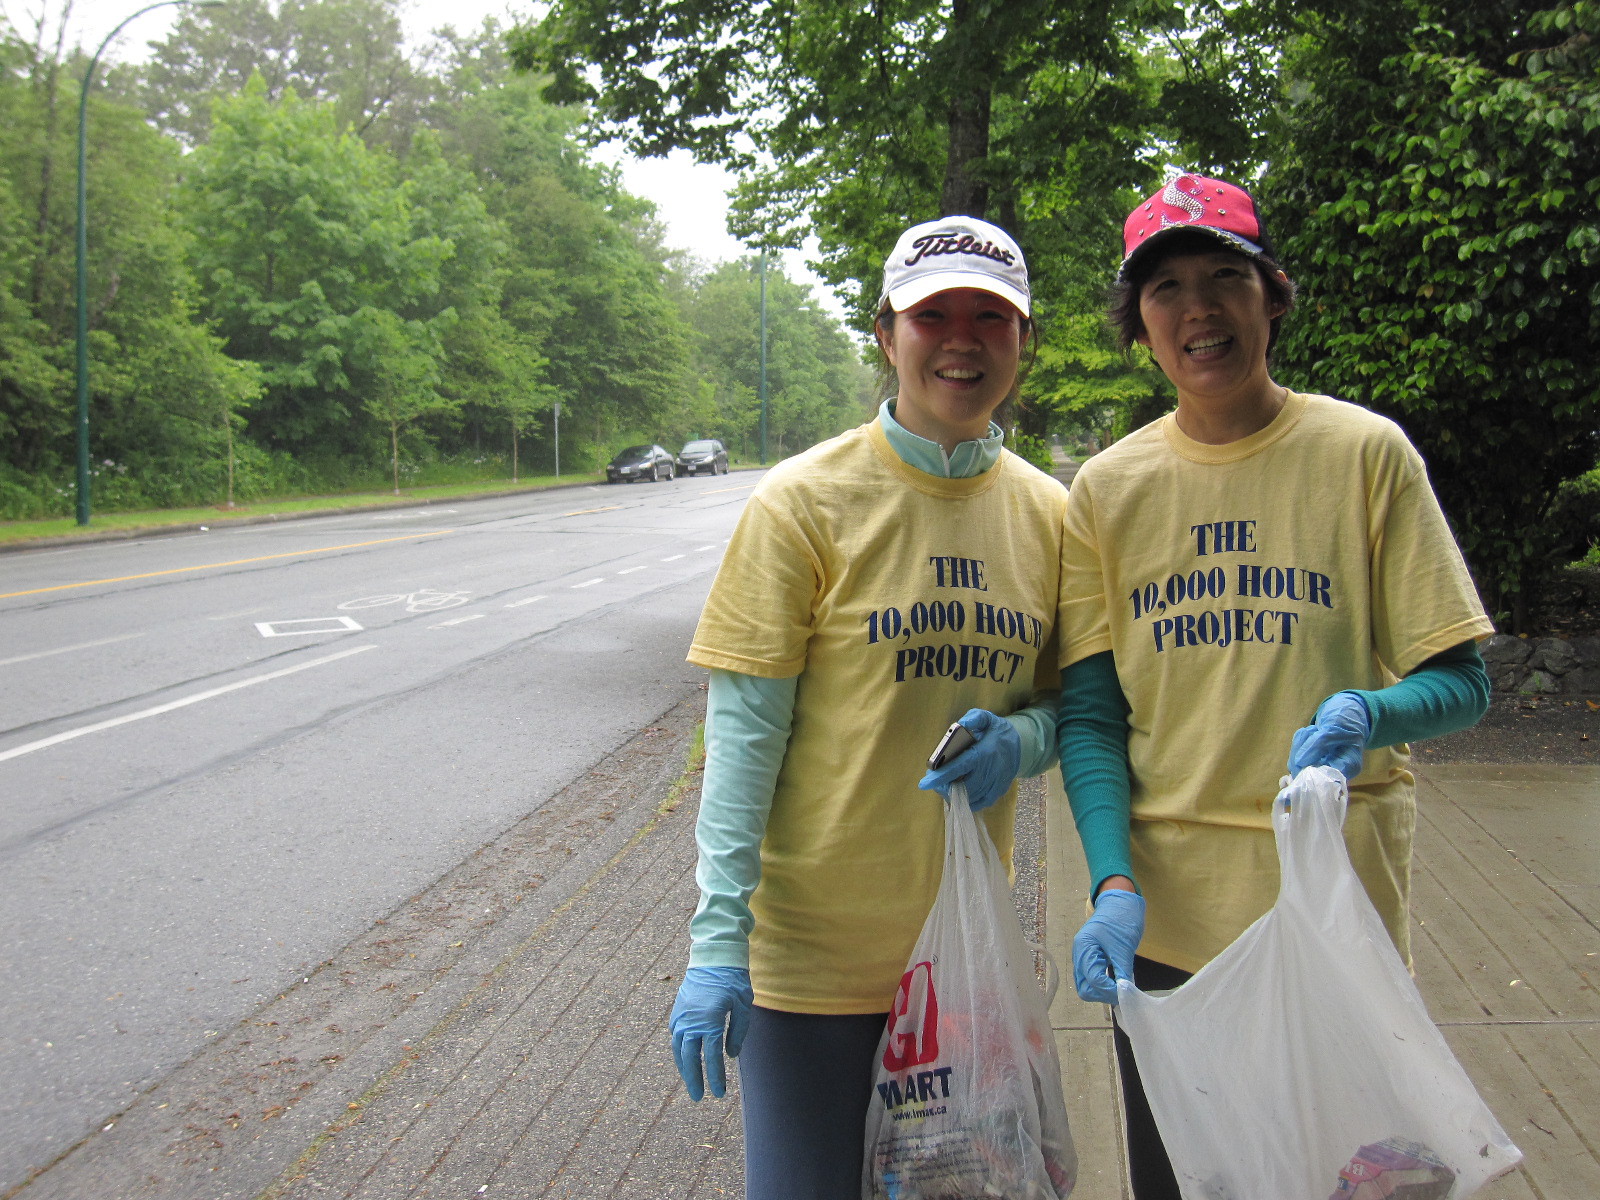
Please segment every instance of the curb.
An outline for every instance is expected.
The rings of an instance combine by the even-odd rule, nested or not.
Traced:
[[[190,522],[179,524],[133,527],[82,534],[50,536],[10,542],[0,541],[0,554],[36,549],[99,543],[209,531],[220,526],[233,527],[269,524],[349,513],[361,513],[408,507],[422,507],[446,503],[452,504],[592,486],[606,486],[605,479],[592,479],[579,482],[538,487],[519,487],[462,496],[393,501],[373,504],[244,517],[221,516],[212,525]],[[766,470],[768,467],[746,467],[730,468],[729,475],[737,471]]]

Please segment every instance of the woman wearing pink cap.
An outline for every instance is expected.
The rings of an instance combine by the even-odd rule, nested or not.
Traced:
[[[1004,230],[967,216],[931,221],[908,230],[888,257],[875,331],[897,391],[871,422],[775,466],[751,494],[716,578],[688,657],[710,670],[706,762],[697,830],[699,906],[691,923],[689,965],[670,1019],[675,1056],[691,1097],[725,1090],[724,1054],[739,1055],[747,1196],[761,1200],[859,1198],[874,1052],[921,926],[935,897],[943,858],[943,816],[938,799],[918,790],[927,757],[958,717],[977,741],[942,770],[928,772],[920,787],[942,791],[963,780],[1003,856],[1010,857],[1017,774],[1039,774],[1055,762],[1053,636],[1066,493],[1057,482],[1003,449],[993,414],[1014,391],[1032,331],[1026,262]]]
[[[1069,496],[1059,628],[1064,672],[1058,734],[1063,776],[1090,870],[1094,912],[1074,943],[1075,979],[1083,999],[1115,1004],[1117,979],[1151,990],[1178,987],[1272,905],[1279,878],[1269,812],[1285,766],[1334,765],[1351,783],[1345,836],[1359,876],[1405,956],[1415,799],[1405,743],[1469,726],[1486,710],[1489,682],[1474,642],[1492,631],[1415,451],[1396,424],[1354,404],[1289,389],[1272,379],[1268,358],[1295,290],[1274,256],[1250,195],[1230,183],[1184,174],[1129,214],[1111,316],[1125,347],[1143,344],[1177,390],[1178,408],[1085,463]],[[1117,1031],[1132,1178],[1137,1200],[1180,1196],[1125,1038]]]

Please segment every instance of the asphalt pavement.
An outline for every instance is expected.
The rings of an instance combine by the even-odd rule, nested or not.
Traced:
[[[0,969],[15,980],[0,1036],[0,1196],[42,1171],[261,1008],[529,814],[700,686],[704,677],[682,655],[727,534],[752,480],[722,478],[461,504],[458,511],[404,509],[158,539],[39,550],[0,558],[0,891]]]

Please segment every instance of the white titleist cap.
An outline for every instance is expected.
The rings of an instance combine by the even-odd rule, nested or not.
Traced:
[[[1030,285],[1023,253],[1008,233],[993,224],[968,216],[952,216],[918,224],[902,234],[885,265],[879,312],[887,307],[900,312],[943,290],[962,288],[980,289],[1007,300],[1025,316],[1030,316]]]

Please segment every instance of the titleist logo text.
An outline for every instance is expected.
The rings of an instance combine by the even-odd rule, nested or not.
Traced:
[[[1014,255],[1009,251],[998,248],[991,242],[980,242],[970,234],[936,232],[915,239],[912,244],[916,252],[913,256],[905,260],[905,266],[911,266],[928,256],[959,254],[976,255],[1009,265],[1014,264]]]

